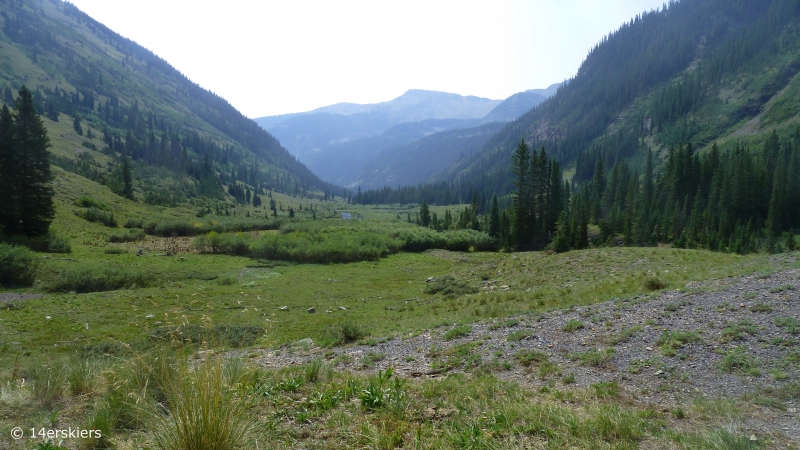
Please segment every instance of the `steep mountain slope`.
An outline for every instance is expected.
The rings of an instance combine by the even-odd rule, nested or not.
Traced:
[[[381,151],[394,147],[400,146],[432,134],[459,128],[466,128],[477,124],[478,120],[454,119],[431,119],[422,121],[398,124],[377,135],[351,141],[329,147],[323,151],[313,154],[308,164],[309,168],[324,179],[337,184],[346,185],[353,185],[362,167],[378,155]]]
[[[482,121],[483,123],[498,122],[505,122],[514,120],[521,116],[534,107],[538,105],[547,99],[545,96],[530,91],[527,91],[514,94],[502,102],[486,115]]]
[[[33,91],[37,110],[53,121],[79,119],[74,129],[88,132],[85,145],[74,146],[57,136],[52,136],[54,160],[60,166],[100,182],[108,182],[107,172],[124,154],[135,161],[142,195],[164,185],[165,177],[174,179],[170,193],[188,196],[222,196],[222,184],[245,182],[252,188],[327,190],[335,188],[322,181],[287,152],[276,139],[215,94],[198,86],[157,56],[92,19],[71,4],[59,0],[0,2],[0,86],[7,104],[23,83]]]
[[[363,189],[375,189],[387,186],[393,187],[415,185],[426,182],[443,171],[447,167],[477,151],[504,125],[499,121],[479,126],[439,132],[404,145],[386,149],[377,154],[364,165],[349,186],[354,188],[359,186]]]
[[[318,109],[313,112],[262,118],[260,123],[280,136],[293,130],[299,132],[283,142],[289,147],[319,144],[303,157],[311,170],[326,181],[356,188],[359,184],[364,188],[382,187],[390,179],[393,186],[415,184],[426,181],[428,177],[436,175],[464,155],[477,151],[476,142],[482,145],[489,137],[487,130],[498,130],[497,126],[482,127],[469,132],[449,133],[450,130],[474,127],[479,125],[513,120],[543,101],[557,90],[559,83],[544,89],[535,89],[516,94],[501,102],[484,116],[477,119],[431,119],[398,124],[376,135],[357,138],[340,143],[330,142],[326,145],[320,139],[336,133],[362,136],[368,133],[369,127],[380,128],[381,118],[388,118],[383,125],[394,120],[386,111],[404,111],[405,117],[412,117],[409,104],[419,112],[421,107],[428,108],[428,114],[437,109],[440,116],[458,114],[456,106],[472,100],[452,94],[430,93],[423,91],[409,91],[403,96],[385,104],[359,105],[344,103]],[[422,143],[411,144],[416,140],[440,132],[445,134]],[[298,123],[310,130],[310,134],[300,132]],[[431,102],[442,102],[438,104],[419,102],[420,98],[426,98]],[[428,155],[413,150],[418,148],[427,149]],[[473,108],[471,112],[477,114],[482,110]],[[370,166],[366,172],[361,169],[366,165]],[[430,147],[434,141],[439,148]],[[367,107],[372,112],[363,112]],[[381,179],[384,174],[389,179]]]
[[[544,89],[532,89],[514,94],[503,101],[499,104],[482,119],[482,123],[501,122],[506,122],[515,120],[554,95],[563,83],[555,83]]]
[[[591,179],[598,156],[609,166],[624,159],[632,159],[634,167],[641,166],[646,148],[654,149],[661,158],[670,146],[690,142],[701,149],[716,141],[731,146],[745,137],[752,145],[762,142],[773,128],[785,133],[797,123],[798,99],[794,80],[800,68],[800,3],[795,0],[767,0],[756,2],[734,2],[719,0],[683,0],[670,3],[666,9],[637,16],[600,42],[590,53],[574,77],[550,99],[508,125],[489,141],[480,152],[442,174],[439,178],[478,188],[488,194],[508,192],[512,189],[510,167],[512,149],[523,139],[538,148],[542,146],[564,166],[575,170],[574,179],[580,181]]]
[[[305,163],[312,161],[315,153],[323,152],[329,147],[353,140],[377,135],[394,125],[431,119],[480,119],[501,102],[500,101],[471,96],[424,90],[410,90],[399,97],[387,102],[364,105],[342,103],[321,108],[306,113],[292,114],[254,119],[257,123],[276,136],[292,153]]]

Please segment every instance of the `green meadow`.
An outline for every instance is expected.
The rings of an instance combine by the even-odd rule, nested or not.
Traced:
[[[650,443],[691,448],[721,448],[719,442],[743,442],[741,433],[728,427],[729,416],[680,410],[690,422],[675,422],[676,414],[656,410],[620,397],[617,385],[574,387],[568,375],[536,393],[481,366],[472,373],[454,373],[440,379],[403,379],[386,372],[367,374],[339,370],[334,361],[320,360],[275,371],[263,369],[246,359],[224,358],[225,350],[244,349],[248,354],[292,348],[292,343],[309,338],[318,346],[329,347],[402,339],[442,325],[453,326],[451,340],[472,324],[617,299],[655,295],[664,290],[687,290],[690,282],[798,267],[793,259],[666,248],[605,247],[564,253],[500,251],[481,233],[466,230],[437,233],[407,222],[419,212],[416,206],[386,205],[370,207],[271,193],[278,209],[277,217],[265,206],[258,208],[219,201],[186,200],[173,207],[151,205],[117,196],[106,187],[55,167],[57,216],[50,230],[70,253],[32,253],[37,266],[32,287],[0,287],[0,446],[11,448],[291,448],[300,445],[312,448],[635,448]],[[25,427],[79,427],[104,431],[104,438],[45,443],[42,439],[9,440],[10,429],[23,423]],[[445,351],[445,362],[471,356],[469,344]],[[65,139],[55,139],[54,155],[75,153]],[[547,365],[546,356],[534,355],[523,364]],[[446,208],[455,214],[466,205],[430,208],[443,216]],[[351,213],[353,220],[343,220],[341,212]],[[33,298],[9,300],[23,293]],[[48,125],[57,132],[63,122]]]

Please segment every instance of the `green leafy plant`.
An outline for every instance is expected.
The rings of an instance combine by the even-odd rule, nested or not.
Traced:
[[[566,322],[562,328],[563,331],[568,332],[574,332],[585,327],[584,323],[578,320],[574,319],[570,319],[570,320]]]
[[[39,263],[34,253],[24,247],[16,246],[0,243],[0,285],[9,286],[29,286],[34,283]]]
[[[444,339],[450,341],[462,337],[466,336],[472,331],[472,327],[468,325],[458,325],[447,331],[444,335]]]

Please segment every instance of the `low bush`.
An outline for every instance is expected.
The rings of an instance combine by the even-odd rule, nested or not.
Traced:
[[[150,235],[154,235],[166,237],[195,236],[205,234],[210,232],[223,233],[233,233],[253,231],[272,230],[278,230],[282,223],[281,219],[269,219],[254,217],[223,217],[225,218],[207,219],[200,221],[192,221],[168,219],[159,221],[152,221],[144,226],[145,232]]]
[[[324,330],[323,329],[322,338],[320,344],[324,347],[330,347],[342,345],[358,341],[360,339],[367,336],[368,332],[361,326],[351,321],[345,321],[332,325]]]
[[[108,227],[115,228],[117,227],[117,222],[113,212],[107,213],[100,209],[94,207],[90,207],[85,211],[76,211],[76,215],[81,217],[90,222],[99,223]]]
[[[123,248],[115,247],[106,247],[104,251],[105,254],[110,254],[114,255],[119,254],[126,254],[127,250]]]
[[[83,267],[69,270],[60,275],[57,279],[45,287],[49,292],[70,292],[83,293],[108,291],[126,288],[144,287],[152,284],[152,278],[146,273],[113,267]]]
[[[70,243],[68,239],[60,235],[50,232],[52,233],[48,233],[46,241],[47,244],[44,250],[47,253],[67,254],[72,252]]]
[[[408,227],[399,229],[392,231],[394,235],[403,242],[402,250],[416,252],[431,249],[442,249],[454,251],[492,251],[497,249],[497,244],[488,234],[473,230],[452,230],[441,232],[422,227]]]
[[[141,218],[128,218],[124,224],[124,228],[143,228],[143,219]]]
[[[237,280],[235,276],[223,276],[225,277],[220,277],[218,280],[218,284],[224,286],[231,286],[235,284],[236,284]]]
[[[263,259],[286,260],[308,263],[339,263],[369,260],[376,260],[389,254],[397,252],[401,246],[400,242],[385,235],[370,231],[354,232],[341,231],[333,233],[317,232],[308,233],[299,231],[293,233],[267,234],[250,246],[252,256]]]
[[[445,297],[454,298],[469,294],[473,294],[478,292],[478,288],[470,285],[463,281],[457,281],[453,275],[446,275],[437,278],[427,284],[424,290],[425,293],[430,294],[435,294],[442,293]]]
[[[666,288],[668,284],[664,281],[658,278],[654,277],[647,277],[643,284],[646,289],[652,291],[660,290]]]
[[[164,234],[170,232],[174,235],[205,234],[195,241],[196,248],[202,252],[246,255],[254,258],[312,263],[342,263],[377,259],[401,251],[421,251],[434,248],[458,251],[483,251],[496,249],[496,244],[487,234],[471,230],[461,230],[441,232],[415,226],[394,223],[346,224],[330,221],[292,221],[283,223],[263,220],[251,222],[244,218],[242,223],[221,223],[212,226],[200,222],[193,224],[186,222],[158,224],[154,222],[146,227],[147,234]],[[222,234],[223,232],[274,229],[280,224],[280,233],[269,233],[256,240],[253,236],[234,234]]]
[[[145,234],[143,230],[139,229],[129,229],[127,232],[123,231],[111,234],[108,238],[109,242],[115,243],[132,242],[141,241],[145,239]]]
[[[94,208],[105,211],[109,211],[112,209],[104,203],[89,196],[83,196],[74,202],[78,206],[88,208]]]
[[[253,239],[249,236],[240,233],[232,234],[220,234],[214,231],[208,233],[197,237],[194,242],[194,247],[204,253],[228,254],[231,255],[243,256],[250,253],[249,245]]]
[[[6,244],[0,244],[0,285],[7,286],[29,286],[34,283],[39,263],[34,253],[27,248],[19,246],[14,246]]]
[[[20,235],[13,236],[9,238],[4,238],[0,235],[0,243],[4,242],[15,246],[26,247],[36,252],[51,253],[71,253],[71,246],[68,239],[50,230],[44,235],[31,237]]]

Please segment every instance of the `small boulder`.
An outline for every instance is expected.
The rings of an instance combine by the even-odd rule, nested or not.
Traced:
[[[311,307],[308,309],[308,313],[315,313],[316,311],[317,310],[313,307]]]
[[[279,310],[284,311],[288,311],[289,309],[289,307],[284,305],[279,308]]]
[[[432,282],[434,281],[434,277],[429,277],[426,279],[426,283]]]
[[[343,306],[339,306],[338,309],[344,311],[348,310],[347,309],[347,308]]]

